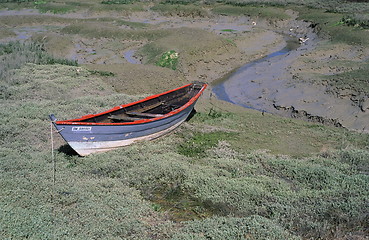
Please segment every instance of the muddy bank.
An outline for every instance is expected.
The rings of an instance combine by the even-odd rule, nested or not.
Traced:
[[[362,132],[369,132],[369,112],[364,102],[364,108],[359,104],[355,103],[352,98],[347,98],[339,97],[337,92],[322,84],[313,84],[312,81],[301,81],[296,72],[306,67],[301,57],[314,53],[314,52],[320,41],[317,37],[313,27],[308,23],[299,22],[299,28],[305,30],[304,37],[300,39],[301,46],[296,49],[282,49],[264,58],[245,65],[240,68],[214,87],[216,94],[224,100],[228,101],[241,106],[284,116],[292,117],[339,127],[343,127]],[[290,32],[295,30],[291,27]]]
[[[118,92],[125,93],[129,95],[143,95],[159,93],[165,90],[173,89],[179,86],[187,84],[188,82],[181,74],[175,71],[157,66],[153,66],[140,64],[85,64],[84,67],[94,71],[103,72],[110,72],[114,73],[114,76],[99,76],[102,78]]]
[[[9,37],[2,41],[21,40],[30,38],[43,41],[47,50],[57,56],[72,59],[92,70],[111,72],[115,76],[102,76],[116,91],[131,94],[143,94],[159,92],[188,82],[201,80],[210,83],[223,82],[223,90],[229,101],[239,105],[285,116],[296,117],[335,125],[366,132],[369,131],[369,101],[366,95],[355,96],[352,92],[346,93],[340,89],[335,89],[314,76],[314,74],[334,74],[347,71],[348,67],[343,62],[335,66],[323,63],[329,58],[333,61],[339,57],[362,62],[369,59],[368,49],[335,48],[328,50],[323,50],[314,28],[310,23],[296,20],[297,16],[295,12],[289,10],[285,12],[292,18],[281,21],[271,21],[260,19],[253,19],[247,16],[233,17],[215,15],[208,17],[189,18],[173,16],[163,16],[153,11],[136,12],[129,15],[110,15],[104,12],[89,17],[84,12],[60,15],[40,14],[34,10],[23,10],[21,11],[0,12],[0,17],[11,17],[26,16],[28,20],[34,16],[38,18],[43,16],[50,17],[50,22],[37,25],[34,21],[28,26],[26,22],[15,28],[7,28]],[[155,51],[175,50],[180,55],[180,62],[176,71],[155,66],[143,49],[149,45]],[[76,28],[91,25],[98,29],[115,28],[114,36],[96,37],[91,33],[67,33],[63,28],[74,24]],[[121,33],[138,30],[149,35],[158,32],[163,33],[151,39],[145,37],[139,38],[130,38]],[[148,24],[142,30],[128,25],[116,25],[115,19],[124,21]],[[291,42],[301,39],[301,45],[297,48],[289,46]],[[86,20],[91,21],[81,25],[77,23]],[[106,17],[112,18],[112,22],[107,23]],[[210,88],[204,96],[205,98],[210,95]],[[349,66],[354,70],[357,66]],[[288,52],[282,51],[288,47]]]
[[[63,28],[74,24],[78,29],[78,23],[85,22],[90,26],[94,26],[96,30],[106,27],[107,17],[113,21],[108,27],[115,27],[117,31],[126,29],[121,25],[117,26],[114,19],[147,24],[146,30],[151,31],[167,29],[169,34],[153,41],[155,47],[165,49],[175,49],[180,55],[181,60],[179,70],[188,81],[201,80],[211,82],[225,75],[243,64],[266,55],[283,45],[283,36],[265,27],[267,23],[245,16],[241,17],[213,16],[206,18],[200,18],[169,16],[164,16],[152,11],[134,12],[129,15],[109,15],[109,12],[101,12],[87,16],[85,12],[76,12],[68,14],[39,14],[34,8],[16,11],[0,11],[0,17],[10,22],[16,18],[17,25],[10,29],[15,35],[10,36],[6,41],[27,39],[39,35],[36,39],[44,41],[47,50],[58,56],[76,60],[81,64],[131,64],[133,59],[145,64],[144,57],[139,50],[149,42],[143,38],[139,40],[115,37],[86,36],[79,34],[66,34]],[[68,38],[70,43],[63,43],[64,53],[53,51],[57,47],[54,43],[55,37],[50,37],[51,33],[56,34],[63,38]],[[38,25],[34,23],[43,17],[48,18],[47,25],[45,21]],[[159,85],[161,79],[155,79]],[[132,55],[126,54],[135,51]],[[132,30],[132,26],[127,28]]]
[[[150,29],[168,29],[171,33],[149,43],[154,49],[174,49],[179,53],[180,61],[177,72],[170,74],[178,76],[165,81],[162,74],[158,74],[154,71],[155,67],[148,65],[145,57],[140,50],[149,42],[145,41],[114,39],[104,39],[86,38],[75,36],[73,40],[75,48],[68,56],[87,66],[92,69],[111,71],[117,75],[114,81],[108,80],[120,91],[132,90],[136,93],[139,88],[143,91],[148,89],[143,84],[147,81],[156,83],[156,88],[160,87],[164,89],[184,81],[178,79],[180,74],[187,82],[202,80],[211,83],[246,63],[264,56],[284,46],[285,42],[283,35],[265,28],[263,23],[255,25],[249,17],[223,17],[194,19],[190,18],[165,17],[153,13],[142,13],[133,15],[124,20],[150,24]],[[151,77],[144,77],[144,82],[138,78],[143,75]],[[171,70],[161,68],[163,73]],[[143,66],[133,66],[138,63]],[[137,75],[135,69],[140,69]]]
[[[272,113],[321,123],[356,130],[362,132],[368,132],[369,117],[365,98],[358,105],[350,98],[338,97],[340,90],[321,85],[320,79],[317,79],[318,84],[299,78],[299,70],[304,69],[309,72],[304,58],[319,51],[322,39],[318,39],[316,30],[314,25],[307,22],[295,20],[296,16],[294,12],[288,12],[291,16],[291,20],[270,23],[262,20],[256,22],[246,18],[224,18],[215,20],[203,20],[187,22],[177,20],[171,23],[170,27],[177,27],[181,26],[201,28],[219,35],[225,36],[234,42],[239,52],[225,51],[214,55],[204,52],[200,59],[192,58],[187,60],[189,67],[184,70],[186,79],[193,80],[199,79],[210,82],[217,82],[220,76],[226,76],[227,80],[223,82],[228,101],[247,107],[258,109]],[[262,59],[270,54],[266,61],[251,62],[256,59]],[[241,71],[237,71],[229,76],[233,69],[240,66]],[[340,54],[340,50],[336,49],[329,55]],[[239,29],[234,31],[225,32],[220,29]],[[300,45],[296,48],[295,42],[300,41]],[[348,58],[352,59],[355,54],[351,53]],[[216,59],[220,54],[223,58]],[[291,49],[286,53],[285,48]],[[364,52],[361,59],[365,59]],[[162,21],[160,25],[166,25]]]

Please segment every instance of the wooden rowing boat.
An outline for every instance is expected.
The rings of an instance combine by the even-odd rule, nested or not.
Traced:
[[[193,109],[196,102],[207,86],[205,83],[195,82],[157,95],[150,96],[139,101],[118,106],[101,113],[87,115],[76,119],[58,121],[53,114],[49,116],[53,124],[59,133],[63,138],[79,155],[84,156],[94,153],[107,151],[133,143],[142,140],[148,140],[156,138],[165,134],[178,127],[181,123],[187,119]]]

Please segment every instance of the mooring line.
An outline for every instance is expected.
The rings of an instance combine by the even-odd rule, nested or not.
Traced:
[[[50,131],[51,137],[51,152],[53,172],[53,184],[55,187],[56,178],[55,173],[56,169],[55,162],[54,150],[53,135],[53,123],[51,122],[50,126],[51,126],[50,130],[52,131]]]
[[[53,173],[52,176],[53,182],[51,198],[52,210],[52,229],[53,227],[52,234],[52,239],[56,239],[55,236],[55,220],[56,216],[54,203],[55,201],[55,194],[56,188],[55,190],[56,178],[56,167],[54,151],[54,147],[53,132],[53,122],[51,122],[50,127],[51,145],[51,153]]]

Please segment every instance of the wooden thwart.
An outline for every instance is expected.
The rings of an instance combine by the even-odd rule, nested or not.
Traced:
[[[126,112],[125,114],[129,115],[131,116],[118,115],[114,115],[108,116],[109,119],[117,121],[135,121],[140,120],[144,118],[154,118],[164,116],[163,114],[141,113],[143,112]],[[130,117],[132,116],[137,116],[135,117]]]
[[[160,106],[163,104],[160,100],[159,102],[152,104],[142,107],[139,108],[141,112],[143,112],[151,110]]]
[[[126,116],[122,116],[110,115],[112,116],[108,116],[108,119],[119,121],[129,121],[127,122],[141,120],[141,118],[135,118]]]
[[[154,114],[150,113],[136,112],[126,112],[126,114],[140,117],[145,117],[154,118],[163,116],[163,114]]]

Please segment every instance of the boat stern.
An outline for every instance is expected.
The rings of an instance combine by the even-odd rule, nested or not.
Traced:
[[[50,114],[49,117],[52,122],[56,122],[57,120],[57,118],[53,115],[55,114]]]

